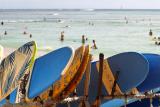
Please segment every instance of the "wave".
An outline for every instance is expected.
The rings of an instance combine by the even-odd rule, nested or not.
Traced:
[[[2,20],[3,22],[8,23],[19,23],[17,22],[21,23],[25,23],[38,22],[59,22],[60,19],[50,18],[44,18],[42,19],[41,19],[37,20],[39,19],[34,20],[30,19],[22,20]],[[62,24],[64,22],[63,20]]]
[[[94,11],[96,10],[91,8],[89,9],[83,9],[83,11]]]

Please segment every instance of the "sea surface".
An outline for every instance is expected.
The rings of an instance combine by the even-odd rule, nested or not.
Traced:
[[[67,10],[62,9],[48,10],[10,10],[0,9],[0,22],[4,21],[4,25],[0,25],[0,43],[3,47],[16,48],[25,43],[34,39],[37,43],[39,50],[49,51],[65,46],[72,46],[74,49],[82,45],[81,40],[83,34],[89,40],[85,42],[91,46],[92,46],[92,40],[95,40],[98,48],[97,50],[91,48],[91,53],[97,58],[100,53],[104,53],[106,58],[107,57],[123,52],[133,51],[143,53],[156,53],[160,54],[160,46],[155,45],[154,41],[151,40],[149,36],[149,30],[152,29],[154,36],[160,36],[160,10],[123,10],[125,9],[117,10],[95,10],[91,9]],[[64,30],[64,40],[62,43],[60,40],[60,33]],[[7,31],[7,35],[3,35],[5,31]],[[30,34],[32,34],[32,38],[29,37]],[[27,34],[23,34],[24,30]]]

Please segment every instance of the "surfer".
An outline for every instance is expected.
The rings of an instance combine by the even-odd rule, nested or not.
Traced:
[[[154,35],[153,34],[152,30],[150,28],[149,35],[150,36]]]
[[[93,40],[93,46],[90,48],[97,49],[98,49],[96,45],[95,40]]]
[[[61,32],[61,36],[60,40],[63,41],[64,41],[64,31]]]
[[[82,35],[82,44],[85,44],[85,37],[86,36]]]

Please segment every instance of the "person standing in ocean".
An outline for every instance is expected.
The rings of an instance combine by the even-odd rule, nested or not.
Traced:
[[[150,28],[149,35],[150,36],[154,35],[153,34],[152,30]]]
[[[82,44],[85,44],[85,37],[86,36],[82,35]]]
[[[32,34],[30,34],[29,37],[32,38]]]
[[[64,41],[64,31],[61,32],[61,36],[60,40],[63,41]]]
[[[1,23],[2,27],[4,24],[3,20]]]
[[[97,49],[98,49],[96,45],[95,40],[93,40],[93,46],[90,48]]]
[[[5,30],[4,35],[7,35],[7,31],[6,32]]]

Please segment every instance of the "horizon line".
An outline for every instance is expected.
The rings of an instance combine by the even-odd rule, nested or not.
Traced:
[[[122,8],[124,9],[118,8],[0,8],[0,10],[12,10],[10,9],[17,10],[39,10],[37,9],[42,10],[160,10],[160,8]]]

